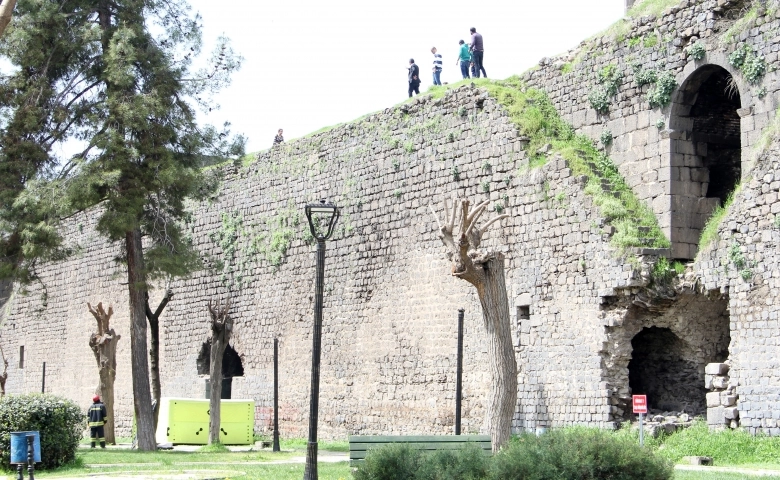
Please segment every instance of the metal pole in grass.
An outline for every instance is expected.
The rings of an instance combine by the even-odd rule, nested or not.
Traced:
[[[339,217],[339,209],[332,203],[323,200],[305,206],[305,211],[312,236],[317,241],[316,262],[314,324],[312,359],[311,388],[309,423],[309,433],[305,468],[304,475],[304,480],[318,480],[317,463],[317,433],[321,339],[324,281],[325,241],[332,235],[336,222]]]
[[[272,452],[280,452],[278,424],[278,340],[276,337],[274,340],[274,401],[273,409],[274,407],[273,432],[273,443]]]
[[[463,349],[463,335],[464,309],[460,308],[458,311],[458,331],[457,354],[456,392],[455,419],[455,435],[461,435],[461,420],[462,386],[462,371]]]

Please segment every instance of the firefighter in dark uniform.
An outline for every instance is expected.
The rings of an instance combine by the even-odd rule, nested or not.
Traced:
[[[88,421],[90,429],[91,443],[91,448],[95,448],[96,444],[98,440],[101,448],[105,448],[105,441],[104,426],[107,419],[107,411],[104,403],[101,402],[100,396],[96,395],[93,398],[93,402],[88,411]]]

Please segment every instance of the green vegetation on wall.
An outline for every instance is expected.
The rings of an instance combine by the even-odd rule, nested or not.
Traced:
[[[608,223],[617,229],[610,242],[620,250],[637,246],[668,248],[670,243],[663,234],[653,213],[632,191],[607,155],[597,149],[590,138],[575,134],[571,126],[562,119],[549,99],[542,91],[526,87],[517,76],[501,81],[479,79],[473,83],[484,89],[504,107],[510,119],[517,127],[521,134],[529,138],[528,152],[537,152],[543,145],[550,144],[553,152],[557,152],[566,160],[574,175],[588,177],[585,193],[592,196]],[[543,156],[533,156],[530,160],[538,162]]]

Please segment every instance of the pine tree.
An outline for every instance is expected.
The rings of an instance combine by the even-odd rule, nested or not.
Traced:
[[[198,127],[195,108],[212,109],[211,94],[229,83],[230,75],[240,66],[240,58],[232,52],[226,39],[221,38],[207,66],[197,71],[192,64],[202,48],[200,17],[193,14],[185,0],[19,0],[12,24],[2,39],[0,50],[17,67],[12,76],[0,79],[0,106],[8,112],[0,137],[0,237],[1,275],[30,279],[33,262],[62,254],[55,225],[65,212],[99,206],[98,232],[122,245],[127,274],[130,308],[133,387],[139,449],[155,449],[149,378],[146,331],[147,283],[157,278],[184,275],[199,265],[198,257],[188,243],[182,223],[187,220],[186,198],[198,198],[208,192],[208,182],[199,166],[203,156],[237,157],[243,153],[244,137],[231,137],[227,128]],[[57,145],[81,143],[80,152],[64,159],[55,155]]]

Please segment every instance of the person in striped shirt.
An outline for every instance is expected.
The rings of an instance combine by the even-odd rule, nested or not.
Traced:
[[[440,75],[442,70],[442,56],[437,53],[436,47],[432,47],[431,51],[434,57],[432,70],[433,72],[433,85],[441,85]]]

